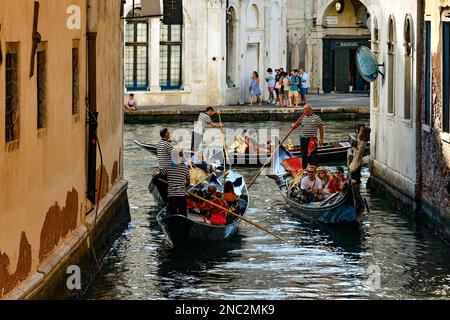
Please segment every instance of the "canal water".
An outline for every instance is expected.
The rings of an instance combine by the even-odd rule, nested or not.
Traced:
[[[126,125],[125,130],[125,175],[129,182],[128,192],[131,209],[132,220],[129,227],[115,243],[103,262],[102,270],[86,292],[85,299],[322,299],[448,299],[450,295],[450,246],[421,223],[389,205],[381,198],[370,194],[363,185],[362,192],[367,198],[371,211],[364,215],[362,226],[356,227],[329,227],[304,221],[285,205],[274,183],[266,177],[260,177],[251,190],[251,208],[246,216],[288,240],[286,244],[242,222],[238,235],[226,243],[204,245],[180,252],[167,249],[164,244],[164,235],[156,220],[157,211],[153,200],[147,189],[148,183],[157,166],[156,158],[135,146],[132,139],[152,143],[158,140],[159,130],[153,126],[139,125]],[[326,122],[326,141],[335,141],[343,138],[352,130],[353,122]],[[288,130],[285,123],[273,122],[262,124],[225,124],[229,128],[280,128],[282,135]],[[237,169],[249,180],[255,174],[256,169]],[[173,130],[193,124],[169,124],[168,128]],[[298,142],[298,133],[294,133],[293,142]],[[368,171],[364,170],[364,180],[368,179]]]

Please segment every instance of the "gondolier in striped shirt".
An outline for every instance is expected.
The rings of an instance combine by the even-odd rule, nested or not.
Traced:
[[[163,174],[161,174],[162,170],[171,166],[172,162],[172,155],[173,147],[172,143],[170,139],[170,133],[167,128],[163,128],[160,132],[161,139],[156,143],[159,172],[163,180],[166,180],[167,177]],[[153,179],[153,184],[157,187],[159,192],[163,200],[167,203],[167,185],[163,183],[157,179]]]
[[[163,168],[157,176],[159,178],[166,176],[168,188],[168,198],[167,205],[168,203],[167,211],[168,215],[182,215],[187,216],[187,201],[186,188],[190,183],[190,175],[188,166],[184,162],[183,150],[174,150],[172,153],[172,162],[171,166]]]
[[[304,108],[305,115],[301,121],[297,121],[293,126],[293,128],[301,127],[301,135],[300,139],[301,143],[302,163],[302,168],[306,168],[309,166],[307,165],[318,166],[317,150],[319,145],[322,146],[324,139],[324,130],[323,123],[320,117],[313,113],[312,105],[308,104]],[[320,139],[318,142],[317,136],[317,132],[319,128],[320,132]]]
[[[213,122],[211,118],[214,114],[220,114],[220,111],[215,111],[213,107],[208,107],[206,112],[200,112],[198,120],[195,124],[193,133],[192,138],[191,149],[196,152],[202,143],[203,137],[205,131],[208,126],[220,128],[222,125]]]

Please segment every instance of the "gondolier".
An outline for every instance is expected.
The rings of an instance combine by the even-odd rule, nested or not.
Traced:
[[[183,163],[184,158],[183,151],[175,150],[172,153],[172,165],[168,167],[163,168],[157,176],[158,179],[162,179],[162,175],[167,177],[168,193],[168,205],[167,209],[169,215],[182,215],[187,216],[187,203],[186,186],[189,186],[190,182],[190,175],[188,166]]]
[[[199,115],[198,121],[196,122],[192,136],[192,140],[191,147],[192,151],[196,152],[202,143],[203,137],[205,131],[207,126],[219,128],[223,126],[213,122],[211,118],[214,114],[220,114],[220,111],[215,111],[213,107],[208,107],[206,112],[201,112]]]
[[[310,165],[317,166],[318,162],[317,153],[318,147],[323,145],[324,137],[324,132],[323,123],[320,117],[313,113],[312,105],[307,104],[304,109],[305,115],[301,121],[297,121],[293,126],[293,128],[301,127],[301,135],[300,139],[301,145],[302,163],[302,167],[306,168]],[[317,129],[320,129],[320,141],[318,141],[317,136]]]
[[[159,175],[163,180],[167,180],[167,177],[160,172],[164,169],[170,167],[172,163],[171,156],[173,150],[173,146],[170,137],[170,133],[167,128],[163,128],[160,132],[161,139],[156,143],[157,157],[158,161]],[[154,178],[152,182],[158,189],[160,195],[164,202],[167,202],[167,184],[163,183],[158,179]]]

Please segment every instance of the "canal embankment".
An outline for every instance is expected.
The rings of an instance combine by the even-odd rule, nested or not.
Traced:
[[[309,101],[313,106],[315,113],[319,114],[323,120],[353,120],[358,121],[370,119],[370,99],[367,95],[349,94],[328,94],[326,95],[311,95]],[[251,109],[249,105],[221,106],[213,107],[217,110],[220,110],[222,114],[221,119],[224,122],[243,122],[266,121],[295,121],[302,113],[304,107],[284,108],[273,104],[263,103],[261,107],[255,104]],[[197,120],[199,112],[204,111],[209,106],[140,106],[137,111],[129,112],[125,112],[124,120],[128,124],[173,122],[192,122]]]

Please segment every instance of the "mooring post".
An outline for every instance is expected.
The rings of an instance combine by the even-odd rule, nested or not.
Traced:
[[[371,129],[364,126],[359,128],[359,133],[357,139],[357,145],[354,152],[352,161],[349,166],[349,169],[351,177],[359,182],[361,175],[362,162],[365,152],[367,144],[370,138]]]

